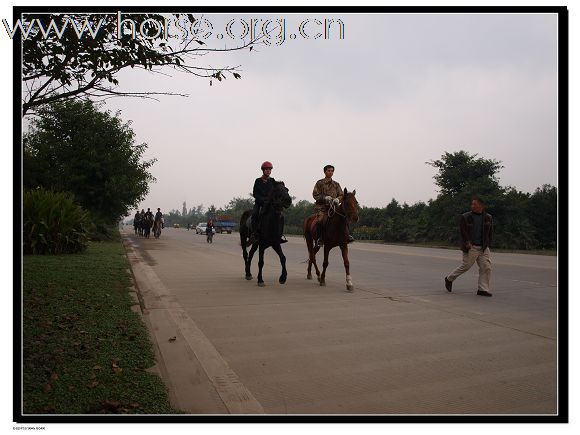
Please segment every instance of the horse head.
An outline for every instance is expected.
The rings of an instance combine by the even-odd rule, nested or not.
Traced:
[[[343,211],[348,221],[354,223],[358,222],[359,218],[358,213],[358,202],[355,197],[356,193],[356,189],[351,192],[347,192],[347,188],[344,188],[342,204]]]
[[[274,209],[278,212],[281,212],[283,208],[287,208],[291,206],[292,200],[287,187],[286,189],[284,182],[280,181],[276,181],[271,193],[269,202]]]

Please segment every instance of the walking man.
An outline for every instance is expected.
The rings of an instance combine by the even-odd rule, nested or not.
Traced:
[[[452,282],[471,268],[476,261],[479,267],[479,273],[477,295],[491,297],[492,295],[490,288],[491,266],[490,244],[491,244],[493,224],[491,215],[485,212],[485,205],[482,199],[478,197],[473,197],[471,204],[471,211],[463,214],[460,219],[459,225],[461,240],[461,249],[463,252],[462,264],[447,276],[445,278],[445,286],[448,292],[452,292]]]

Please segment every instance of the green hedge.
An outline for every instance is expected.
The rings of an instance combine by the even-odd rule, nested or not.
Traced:
[[[23,232],[24,254],[60,254],[81,252],[86,248],[88,240],[88,232],[91,224],[89,214],[75,202],[71,194],[60,192],[56,192],[41,188],[24,192],[24,221]]]

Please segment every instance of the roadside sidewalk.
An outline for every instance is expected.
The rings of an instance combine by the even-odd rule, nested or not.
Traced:
[[[122,234],[124,244],[131,267],[142,311],[142,317],[149,330],[155,349],[157,364],[157,371],[167,386],[173,406],[188,413],[195,414],[258,414],[264,412],[262,407],[241,382],[212,344],[183,309],[169,289],[164,286],[151,267],[143,260],[130,237],[126,234]]]

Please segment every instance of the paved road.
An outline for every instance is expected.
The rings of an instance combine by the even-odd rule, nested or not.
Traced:
[[[266,288],[245,280],[238,234],[215,236],[213,245],[205,244],[205,237],[183,229],[167,229],[159,240],[144,240],[127,234],[126,244],[141,296],[144,313],[158,347],[159,370],[169,386],[175,405],[192,413],[217,414],[531,414],[553,414],[557,412],[557,257],[492,253],[494,298],[476,297],[477,267],[455,281],[453,293],[446,292],[442,277],[459,264],[460,251],[357,243],[350,245],[351,272],[355,287],[354,292],[346,292],[344,270],[339,250],[332,250],[326,288],[306,279],[306,249],[302,237],[291,237],[283,247],[287,257],[288,281],[284,286],[277,283],[280,268],[277,257],[271,249],[266,252],[264,279]],[[257,256],[251,272],[257,275]]]

